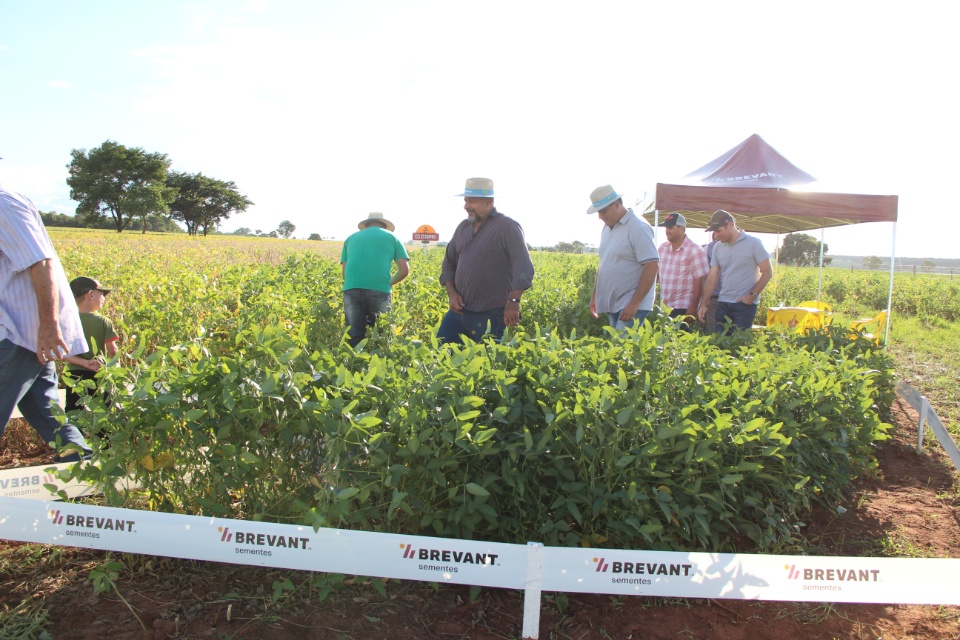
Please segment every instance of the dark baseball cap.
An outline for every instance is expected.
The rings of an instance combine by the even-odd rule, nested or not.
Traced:
[[[710,232],[714,231],[727,224],[735,221],[732,215],[724,210],[717,210],[713,215],[708,226],[705,231]]]
[[[677,226],[687,227],[687,223],[683,215],[677,212],[673,212],[666,217],[658,226],[670,228]]]
[[[81,276],[74,279],[69,283],[74,296],[76,298],[81,296],[92,290],[98,290],[104,293],[109,293],[112,289],[103,286],[100,282],[95,279],[83,276]]]

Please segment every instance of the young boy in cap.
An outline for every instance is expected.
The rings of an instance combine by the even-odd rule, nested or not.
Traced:
[[[90,349],[85,353],[65,358],[69,372],[75,381],[75,386],[68,386],[65,411],[76,410],[82,408],[81,398],[86,391],[78,384],[84,380],[93,380],[103,363],[100,357],[104,354],[110,359],[116,355],[118,338],[111,321],[98,313],[111,289],[103,286],[99,281],[82,275],[71,281],[70,286],[76,301],[83,330]]]

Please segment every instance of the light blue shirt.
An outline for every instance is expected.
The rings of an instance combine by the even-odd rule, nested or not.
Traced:
[[[77,307],[64,271],[37,209],[28,198],[0,187],[0,340],[8,339],[13,343],[32,352],[36,351],[39,329],[38,304],[29,269],[34,264],[49,258],[53,263],[59,298],[59,322],[64,341],[69,349],[65,356],[81,354],[88,350]]]
[[[719,266],[721,283],[718,301],[730,303],[735,302],[749,293],[760,278],[759,264],[769,259],[769,255],[758,238],[749,235],[741,230],[740,235],[736,241],[731,245],[719,242],[715,245],[710,267]]]
[[[602,232],[599,250],[600,261],[596,283],[596,313],[619,313],[629,303],[637,288],[644,265],[649,262],[659,262],[659,255],[654,239],[653,229],[646,221],[634,215],[632,209],[628,209],[626,214],[611,228],[605,225]],[[640,303],[637,310],[652,310],[655,293],[655,286],[651,287]]]

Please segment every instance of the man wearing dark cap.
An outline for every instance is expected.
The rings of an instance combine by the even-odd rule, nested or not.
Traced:
[[[768,254],[759,239],[737,228],[734,216],[723,210],[717,210],[712,217],[706,232],[716,231],[719,242],[714,248],[710,270],[704,289],[712,292],[720,278],[721,286],[716,309],[717,330],[728,334],[733,328],[750,329],[754,322],[760,294],[773,275]],[[706,315],[706,299],[701,299],[698,316],[702,323]]]
[[[668,215],[659,226],[664,227],[667,240],[659,246],[659,273],[661,300],[664,306],[671,308],[670,317],[683,317],[688,314],[695,315],[698,308],[703,286],[703,279],[710,271],[705,251],[685,234],[687,224],[683,215],[675,212]]]
[[[103,364],[102,357],[113,358],[118,353],[117,344],[118,336],[111,321],[98,313],[102,308],[111,289],[103,286],[98,280],[85,276],[79,276],[69,283],[75,298],[84,332],[89,348],[85,353],[65,358],[69,372],[74,380],[73,386],[68,384],[65,411],[73,411],[82,408],[82,397],[88,391],[77,383],[83,380],[93,380]]]
[[[77,308],[62,267],[36,207],[27,197],[0,187],[0,438],[15,406],[45,441],[69,445],[72,450],[61,461],[74,461],[92,451],[75,425],[68,422],[61,425],[53,413],[53,405],[59,402],[56,360],[86,351],[87,346]]]

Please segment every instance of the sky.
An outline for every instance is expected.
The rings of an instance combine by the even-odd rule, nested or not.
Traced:
[[[756,133],[798,167],[818,178],[817,190],[899,196],[899,221],[826,229],[823,237],[833,255],[891,255],[913,257],[956,258],[960,222],[950,195],[960,141],[955,77],[960,48],[949,3],[837,2],[674,2],[530,0],[438,1],[227,0],[150,2],[50,0],[0,0],[0,184],[28,195],[42,211],[75,212],[66,180],[72,150],[98,148],[105,140],[167,154],[174,169],[233,182],[255,205],[223,222],[226,233],[242,227],[269,232],[285,219],[296,225],[295,236],[345,239],[370,212],[382,212],[405,242],[420,225],[429,224],[446,240],[465,216],[461,194],[467,177],[493,178],[498,210],[521,222],[529,244],[548,247],[564,240],[598,244],[602,222],[585,213],[593,188],[611,183],[629,205],[653,200],[657,182],[673,183]],[[702,230],[689,229],[692,238],[707,241]],[[761,236],[770,250],[778,238]]]

